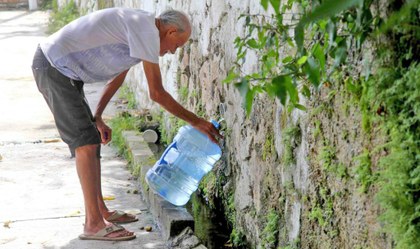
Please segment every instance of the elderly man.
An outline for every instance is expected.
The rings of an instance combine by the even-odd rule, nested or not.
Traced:
[[[194,127],[204,133],[214,142],[220,135],[211,123],[199,117],[184,108],[163,88],[159,63],[159,56],[174,52],[186,43],[191,33],[191,26],[188,18],[184,13],[173,10],[166,11],[156,18],[153,14],[140,10],[124,8],[111,8],[92,13],[77,19],[46,39],[38,48],[35,54],[32,67],[39,91],[42,93],[54,116],[57,128],[61,137],[75,153],[77,171],[83,192],[86,215],[83,234],[79,235],[80,239],[109,240],[127,240],[135,238],[135,234],[114,223],[124,223],[137,221],[136,217],[122,212],[109,210],[104,203],[101,190],[100,163],[100,144],[107,144],[111,139],[111,130],[102,120],[101,115],[111,98],[122,84],[127,73],[131,66],[142,62],[148,85],[150,98],[171,113],[189,123]],[[84,98],[83,83],[108,81],[93,115]]]

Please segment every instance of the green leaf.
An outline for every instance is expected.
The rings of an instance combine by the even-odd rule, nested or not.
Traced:
[[[249,26],[249,25],[251,21],[251,19],[249,15],[247,17],[246,15],[245,22],[245,26]]]
[[[298,50],[298,53],[301,54],[302,54],[303,49],[304,33],[304,29],[305,23],[301,22],[299,22],[294,31],[294,36]]]
[[[223,83],[230,83],[238,77],[238,76],[235,72],[233,67],[229,72],[225,79],[224,78]]]
[[[295,47],[295,44],[294,44],[292,39],[289,37],[287,37],[286,42],[287,42],[289,46],[294,47]]]
[[[334,66],[334,67],[338,66],[345,61],[345,60],[347,56],[347,50],[345,46],[340,46],[335,50],[334,57],[334,61],[335,59]]]
[[[276,14],[279,14],[280,4],[280,0],[270,0],[270,4],[271,4]]]
[[[286,76],[286,83],[285,85],[287,90],[289,94],[290,101],[294,104],[298,103],[299,102],[299,98],[297,89],[295,85],[293,85],[292,80],[290,76]]]
[[[303,48],[304,32],[304,28],[306,24],[314,22],[321,19],[328,18],[334,16],[338,14],[342,11],[347,9],[357,4],[359,4],[364,0],[324,0],[322,4],[318,6],[311,12],[302,17],[295,29],[295,40],[298,47],[298,52],[301,53]]]
[[[245,97],[249,90],[249,83],[247,79],[246,78],[242,78],[240,82],[236,83],[235,86],[239,91],[242,97]]]
[[[329,47],[333,46],[334,40],[336,39],[337,29],[335,22],[334,22],[331,20],[330,20],[327,25],[328,39],[329,39],[328,41]]]
[[[303,86],[301,91],[304,96],[308,98],[311,96],[310,90],[309,90],[308,86],[304,85]]]
[[[260,47],[256,40],[252,38],[253,39],[251,39],[247,41],[247,45],[252,48],[256,49],[260,48]]]
[[[292,61],[293,61],[293,57],[292,56],[288,56],[286,57],[282,60],[283,65],[284,64],[286,64]]]
[[[261,44],[265,44],[267,40],[267,37],[264,31],[262,31],[262,30],[258,32],[258,39]]]
[[[247,117],[249,117],[250,114],[252,110],[252,107],[255,94],[257,92],[256,89],[249,89],[251,90],[247,91],[245,98],[244,109],[245,107]]]
[[[328,23],[329,23],[329,20],[322,20],[318,22],[319,28],[320,26],[321,31],[325,31]]]
[[[308,57],[309,56],[303,56],[299,59],[298,59],[297,63],[298,65],[302,65],[307,61]]]
[[[342,11],[347,9],[357,4],[363,3],[362,2],[362,0],[324,0],[321,5],[317,6],[311,13],[309,13],[302,18],[300,22],[307,23],[315,22],[315,21],[326,18],[332,17],[338,14]]]
[[[298,104],[294,104],[294,107],[300,110],[305,111],[308,109],[306,107],[302,105],[297,103]]]
[[[262,6],[264,9],[265,10],[267,10],[268,6],[268,0],[261,0],[260,2]]]
[[[313,47],[312,52],[316,59],[319,61],[321,70],[324,71],[325,65],[325,61],[326,61],[324,52],[324,48],[318,43]]]
[[[307,62],[305,65],[304,70],[310,82],[311,82],[317,89],[320,83],[320,68],[318,64],[314,58],[313,57],[309,57]]]
[[[285,105],[286,104],[287,96],[287,90],[286,88],[287,80],[286,76],[281,75],[272,79],[272,83],[267,86],[267,93],[272,96],[276,96],[280,101],[282,105]],[[288,77],[289,79],[291,78],[289,77]]]

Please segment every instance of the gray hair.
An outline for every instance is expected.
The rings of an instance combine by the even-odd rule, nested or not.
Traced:
[[[158,18],[160,19],[163,25],[173,25],[178,28],[178,32],[182,33],[191,28],[191,25],[188,17],[184,12],[171,9],[170,9],[161,13]]]

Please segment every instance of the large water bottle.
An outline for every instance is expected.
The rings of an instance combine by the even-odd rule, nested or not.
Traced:
[[[189,125],[180,128],[173,141],[164,152],[159,160],[155,164],[146,174],[146,181],[151,189],[152,189],[166,200],[177,206],[182,206],[186,204],[190,198],[191,194],[197,190],[199,183],[203,176],[207,174],[212,168],[217,160],[221,158],[221,149],[218,144],[214,143],[204,134]],[[220,126],[218,122],[211,120],[213,124],[218,130]]]

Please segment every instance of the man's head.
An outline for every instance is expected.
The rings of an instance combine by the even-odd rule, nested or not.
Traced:
[[[186,14],[180,11],[172,10],[167,10],[160,14],[157,20],[156,24],[159,30],[160,40],[160,56],[162,56],[169,52],[170,53],[175,53],[176,49],[184,45],[188,40],[191,34],[191,25],[189,19]]]

